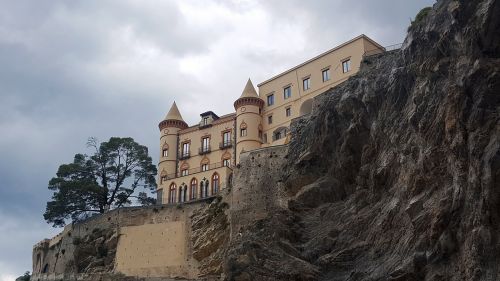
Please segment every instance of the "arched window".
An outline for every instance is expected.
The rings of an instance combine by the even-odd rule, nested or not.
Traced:
[[[187,188],[186,184],[183,183],[180,187],[179,190],[179,202],[182,203],[188,201],[186,200],[187,198]]]
[[[171,203],[175,203],[176,199],[176,187],[175,183],[173,183],[170,185],[169,194],[169,201],[167,202]]]
[[[219,175],[216,173],[214,173],[212,177],[212,195],[217,194],[219,191],[220,186],[219,183]]]
[[[190,189],[191,187],[190,192],[190,200],[192,200],[196,199],[197,191],[197,182],[196,178],[194,178],[191,180]]]
[[[168,148],[169,148],[168,144],[164,144],[162,148],[162,157],[168,157]]]
[[[204,198],[208,197],[209,181],[206,179],[205,179],[200,182],[200,198]]]
[[[160,175],[160,184],[162,184],[169,179],[168,178],[166,171],[163,170]]]

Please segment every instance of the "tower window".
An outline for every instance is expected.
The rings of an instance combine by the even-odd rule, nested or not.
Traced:
[[[284,96],[284,99],[286,99],[290,98],[292,93],[291,90],[291,86],[288,86],[284,88],[283,92]]]
[[[291,109],[292,108],[288,107],[285,109],[285,113],[287,117],[290,117],[291,115]]]
[[[323,82],[329,81],[330,79],[330,69],[328,68],[329,69],[324,69],[322,72],[322,76]]]
[[[168,157],[168,149],[163,149],[162,152],[162,156],[164,157]]]
[[[230,159],[224,159],[223,162],[223,166],[228,167],[230,167]]]
[[[351,69],[351,63],[350,59],[343,61],[342,64],[343,73],[349,72]]]
[[[189,170],[187,169],[183,169],[181,172],[181,176],[187,176],[189,174]]]
[[[202,123],[204,125],[208,125],[209,121],[209,117],[204,117]]]
[[[310,89],[310,78],[307,78],[303,79],[303,90],[307,90]]]
[[[240,136],[243,137],[247,136],[247,129],[246,128],[242,128],[241,130],[240,128]]]
[[[270,106],[274,104],[274,94],[271,94],[267,96],[267,105]]]
[[[268,124],[272,124],[273,120],[273,116],[271,115],[269,115],[268,118]]]

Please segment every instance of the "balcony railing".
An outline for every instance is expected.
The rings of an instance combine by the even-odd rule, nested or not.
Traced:
[[[224,149],[232,147],[233,145],[232,141],[226,141],[219,143],[219,147],[220,149]]]
[[[179,157],[180,160],[184,160],[190,158],[190,151],[184,151],[184,153],[183,151]]]
[[[217,163],[209,164],[206,170],[202,170],[202,168],[201,167],[193,168],[188,170],[188,175],[197,174],[195,173],[203,172],[216,169],[223,167],[224,167],[224,162],[219,162]],[[174,173],[170,174],[167,174],[163,180],[161,181],[163,181],[176,178],[178,176]],[[228,166],[225,167],[228,167],[230,169],[232,169],[232,165]]]
[[[402,47],[402,43],[397,43],[399,44],[388,45],[390,46],[384,46],[384,50],[382,50],[379,48],[377,48],[365,51],[365,52],[363,55],[363,57],[368,57],[384,53],[393,51],[398,50]]]
[[[199,155],[202,155],[210,153],[211,151],[210,145],[206,146],[203,146],[199,148]]]

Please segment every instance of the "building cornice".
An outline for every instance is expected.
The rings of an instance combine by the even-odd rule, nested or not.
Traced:
[[[260,87],[265,84],[289,73],[296,70],[301,67],[307,64],[319,59],[348,45],[358,40],[363,39],[364,39],[370,42],[376,46],[381,49],[385,49],[382,46],[364,34],[362,34],[358,36],[333,48],[314,57],[298,65],[276,75],[258,84],[257,87]]]
[[[258,106],[259,108],[263,108],[264,106],[264,101],[258,97],[243,97],[241,98],[240,98],[234,102],[234,106],[235,110],[243,106],[250,105]]]
[[[166,128],[170,128],[173,127],[181,129],[184,129],[188,127],[187,123],[181,120],[169,119],[168,119],[160,122],[158,126],[159,126],[160,131]]]

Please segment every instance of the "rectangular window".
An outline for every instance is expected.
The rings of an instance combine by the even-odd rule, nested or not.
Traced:
[[[303,90],[307,90],[310,89],[310,78],[307,78],[303,79]]]
[[[267,96],[267,105],[270,106],[274,104],[274,94],[271,94]]]
[[[223,135],[223,145],[224,147],[228,146],[231,142],[231,132],[227,131],[229,132],[224,132]]]
[[[350,58],[349,60],[343,61],[342,64],[343,73],[349,72],[351,69],[351,63]]]
[[[290,98],[292,93],[291,90],[291,86],[288,86],[284,88],[283,92],[284,96],[284,99],[286,99]]]
[[[262,130],[259,130],[258,132],[258,136],[262,141],[263,134]]]
[[[208,125],[209,121],[209,117],[204,117],[203,120],[203,125]]]
[[[201,171],[208,171],[208,164],[202,164],[201,167]]]
[[[189,170],[187,169],[185,169],[181,171],[181,176],[187,176],[189,174]]]
[[[291,108],[289,107],[285,109],[286,116],[289,117],[291,116]]]
[[[182,152],[182,156],[189,156],[190,152],[190,144],[188,141],[187,143],[183,143],[182,148],[183,146]]]
[[[247,136],[247,129],[246,128],[242,128],[241,130],[240,128],[240,136],[243,137]]]
[[[323,82],[329,81],[330,79],[330,70],[329,68],[322,71],[322,76]]]
[[[210,150],[210,137],[206,137],[202,138],[202,152],[206,152]]]
[[[273,120],[272,115],[269,115],[268,118],[268,124],[272,124]]]
[[[263,137],[263,142],[265,143],[269,142],[267,140],[267,134],[264,134]]]
[[[162,154],[163,157],[168,157],[168,149],[163,149]]]
[[[224,159],[223,162],[223,166],[228,167],[230,166],[230,160],[228,159]]]

